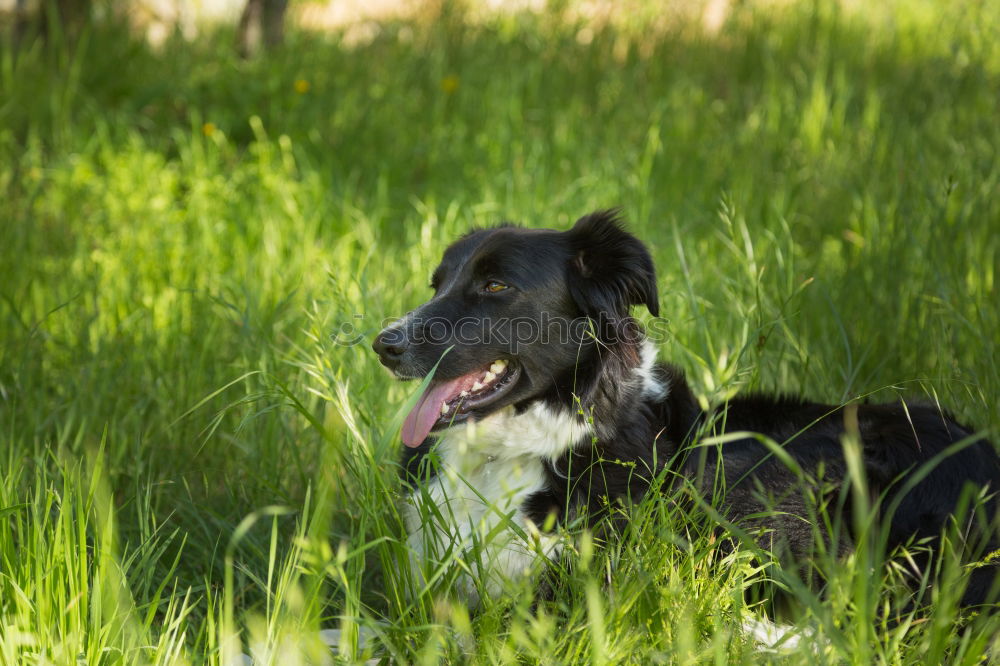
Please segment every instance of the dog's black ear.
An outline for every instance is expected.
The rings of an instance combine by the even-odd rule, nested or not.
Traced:
[[[625,230],[616,210],[607,210],[592,213],[579,219],[568,233],[571,251],[569,289],[573,298],[584,313],[594,317],[603,312],[614,319],[619,319],[627,316],[632,305],[645,305],[653,316],[658,316],[659,308],[654,264],[648,250],[640,240]]]

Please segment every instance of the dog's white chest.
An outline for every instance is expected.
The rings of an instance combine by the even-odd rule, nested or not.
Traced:
[[[539,556],[550,557],[557,548],[556,537],[539,533],[538,528],[522,512],[521,507],[531,495],[545,488],[547,483],[543,455],[560,455],[587,432],[586,425],[541,408],[515,416],[512,410],[505,410],[477,423],[454,428],[441,436],[435,448],[440,464],[437,475],[412,493],[405,513],[414,568],[423,576],[433,576],[436,569],[460,563],[472,576],[462,576],[459,591],[473,604],[483,588],[491,594],[501,591],[504,581],[525,575]]]

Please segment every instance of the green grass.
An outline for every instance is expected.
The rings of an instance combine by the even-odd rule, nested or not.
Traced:
[[[472,614],[445,597],[452,571],[429,590],[418,589],[405,570],[392,419],[415,387],[391,381],[366,345],[336,345],[332,336],[346,321],[369,340],[384,320],[426,299],[429,274],[446,243],[472,226],[508,219],[559,229],[592,209],[621,204],[634,230],[653,248],[668,331],[660,355],[687,368],[700,400],[714,404],[741,390],[782,388],[829,401],[931,396],[995,438],[1000,430],[1000,122],[1000,9],[994,1],[898,2],[864,15],[822,0],[778,10],[741,5],[718,35],[681,21],[653,31],[645,18],[594,30],[590,43],[558,12],[474,21],[448,3],[438,23],[387,24],[370,44],[347,46],[337,37],[291,33],[286,51],[250,63],[236,59],[225,32],[152,52],[114,27],[93,27],[75,45],[30,43],[0,53],[0,658],[5,663],[221,663],[243,650],[281,664],[320,662],[319,628],[342,628],[341,660],[384,655],[400,662],[605,662],[976,663],[1000,627],[988,616],[955,623],[960,567],[946,563],[943,582],[925,593],[932,606],[891,627],[878,621],[880,605],[894,598],[894,570],[869,551],[835,564],[827,597],[794,587],[801,622],[822,639],[783,653],[762,653],[739,628],[753,613],[742,591],[767,579],[795,585],[742,549],[726,556],[709,535],[707,512],[683,514],[662,498],[644,501],[620,542],[596,550],[580,532],[567,536],[576,566],[562,573],[554,604],[534,613],[527,582]],[[357,628],[377,633],[379,648],[355,649]]]

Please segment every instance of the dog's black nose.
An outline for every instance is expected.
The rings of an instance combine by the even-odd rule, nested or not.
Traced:
[[[403,330],[399,328],[389,328],[382,331],[375,339],[372,345],[373,350],[378,354],[382,363],[388,367],[398,364],[401,358],[408,348],[409,343]]]

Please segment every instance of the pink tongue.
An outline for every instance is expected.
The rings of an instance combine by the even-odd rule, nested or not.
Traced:
[[[407,447],[413,448],[419,446],[426,438],[440,415],[441,404],[455,396],[462,390],[463,384],[468,383],[469,376],[464,376],[436,385],[429,386],[416,405],[406,417],[401,432],[402,440]]]

